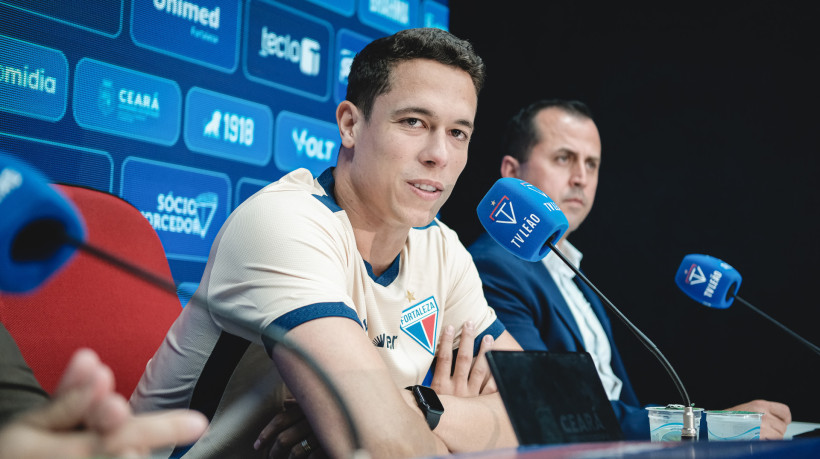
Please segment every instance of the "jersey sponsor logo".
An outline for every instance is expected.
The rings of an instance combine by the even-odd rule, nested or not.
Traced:
[[[0,110],[52,121],[59,121],[64,115],[67,104],[68,63],[64,54],[56,50],[0,35]]]
[[[435,356],[435,349],[437,341],[439,308],[433,295],[426,299],[402,311],[400,323],[400,329],[431,354]]]
[[[374,346],[387,349],[394,349],[396,341],[398,337],[397,335],[388,335],[384,333],[375,337],[372,341]]]
[[[697,264],[692,264],[686,272],[685,282],[690,285],[696,285],[701,283],[706,282],[706,278],[701,269]]]

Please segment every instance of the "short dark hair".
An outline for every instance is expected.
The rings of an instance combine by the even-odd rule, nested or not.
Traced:
[[[468,41],[460,39],[446,31],[435,28],[404,29],[390,36],[377,39],[369,44],[354,58],[348,78],[346,99],[356,105],[368,121],[376,97],[390,91],[391,77],[392,70],[401,62],[414,59],[429,59],[450,66],[460,68],[469,74],[473,82],[477,96],[483,85],[485,76],[485,67],[483,61],[474,51],[472,46]]]
[[[514,157],[521,163],[526,162],[529,158],[532,148],[541,141],[537,127],[534,121],[536,116],[544,109],[555,108],[575,116],[592,120],[592,113],[588,106],[582,102],[576,100],[544,99],[535,102],[523,108],[508,121],[505,133],[502,138],[501,150],[503,154]]]

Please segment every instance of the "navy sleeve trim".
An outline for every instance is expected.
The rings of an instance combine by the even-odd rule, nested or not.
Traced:
[[[358,325],[362,326],[361,321],[354,310],[344,303],[340,302],[330,302],[328,303],[317,303],[304,306],[289,312],[281,316],[272,322],[266,329],[262,336],[262,340],[268,354],[272,356],[272,351],[275,344],[274,337],[276,333],[268,333],[274,329],[278,329],[285,332],[289,331],[299,325],[312,320],[325,317],[345,317],[355,321]]]
[[[473,355],[476,356],[479,352],[481,341],[485,335],[490,335],[496,340],[506,329],[505,327],[497,317],[496,320],[480,334],[475,338],[474,342],[474,346]]]

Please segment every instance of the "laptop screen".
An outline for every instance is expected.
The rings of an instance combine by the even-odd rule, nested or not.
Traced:
[[[622,440],[623,436],[617,419],[599,378],[591,357],[588,353],[533,351],[490,351],[486,355],[501,396],[520,444],[529,445]]]

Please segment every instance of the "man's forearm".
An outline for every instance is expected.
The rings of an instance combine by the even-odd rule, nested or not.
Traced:
[[[433,432],[442,440],[451,452],[467,452],[518,446],[517,441],[502,401],[498,393],[466,398],[454,396],[441,395],[440,398],[445,409],[439,424]]]

